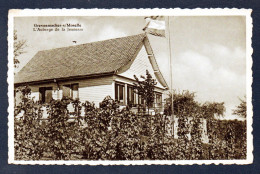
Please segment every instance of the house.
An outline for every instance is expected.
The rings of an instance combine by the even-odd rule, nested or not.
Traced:
[[[28,84],[32,90],[32,96],[37,100],[44,102],[48,102],[52,99],[60,99],[66,96],[74,98],[78,98],[83,102],[87,100],[93,102],[98,106],[101,101],[108,95],[120,102],[121,105],[133,104],[132,105],[144,103],[138,95],[133,92],[134,74],[138,77],[146,74],[146,69],[157,80],[157,84],[155,88],[155,107],[161,107],[165,92],[168,88],[167,84],[159,69],[148,38],[146,34],[140,34],[131,36],[118,38],[95,42],[48,50],[40,51],[15,75],[15,87]]]

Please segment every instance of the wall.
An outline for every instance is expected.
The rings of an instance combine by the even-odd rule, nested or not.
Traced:
[[[92,79],[88,79],[79,81],[79,97],[82,102],[87,100],[91,102],[94,102],[96,106],[99,106],[99,103],[108,95],[112,97],[112,76],[108,77],[104,77]]]
[[[135,59],[134,57],[123,69],[120,69],[119,73],[118,71],[118,75],[124,76],[125,77],[130,78],[134,80],[134,75],[136,75],[139,79],[141,75],[145,76],[146,75],[146,71],[147,69],[152,76],[154,80],[155,78],[157,82],[157,84],[156,86],[160,88],[164,88],[163,87],[159,82],[155,76],[154,73],[154,71],[148,57],[148,55],[144,46],[142,46],[141,49],[137,55]]]
[[[36,85],[32,85],[28,86],[31,88],[31,96],[34,97],[35,100],[39,100],[39,88],[42,87],[51,87],[53,88],[52,95],[53,99],[58,99],[58,94],[59,96],[58,92],[59,93],[57,84],[55,83],[48,83],[44,84]]]
[[[37,85],[30,85],[31,91],[32,89],[31,97],[34,97],[35,100],[39,100],[39,88],[42,87],[52,87],[53,89],[52,95],[53,99],[61,99],[63,95],[62,86],[67,84],[71,84],[78,83],[79,85],[79,90],[78,88],[79,95],[79,99],[83,102],[87,101],[94,102],[96,106],[99,106],[99,104],[105,97],[109,95],[112,96],[112,76],[108,76],[106,77],[92,78],[80,80],[74,80],[62,82],[56,83],[49,83]],[[58,84],[60,87],[59,91],[58,89]],[[17,105],[19,100],[18,98],[17,103]],[[18,94],[17,97],[19,96]]]

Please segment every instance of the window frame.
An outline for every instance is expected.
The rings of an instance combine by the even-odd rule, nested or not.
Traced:
[[[114,90],[115,94],[115,101],[117,101],[120,103],[118,104],[125,105],[126,104],[125,91],[126,93],[125,89],[125,85],[126,84],[115,81],[115,87],[114,85],[115,89],[114,87],[115,91]],[[123,91],[122,92],[123,97],[122,95],[123,98],[121,103],[120,99],[120,90],[119,86],[121,86]]]
[[[39,87],[39,101],[42,103],[49,103],[53,98],[53,92],[52,94],[53,90],[53,87],[51,86],[45,87],[47,86],[43,87]],[[51,91],[51,99],[48,101],[46,101],[47,97],[46,95],[46,91]]]
[[[67,97],[74,99],[79,98],[79,83],[65,83],[67,84],[63,84],[62,87],[62,98]],[[64,96],[64,87],[68,87],[70,91],[69,92],[69,96]],[[73,92],[74,90],[73,91],[73,86],[77,86],[77,87],[75,91],[77,91],[76,97],[75,97]]]
[[[133,106],[138,105],[139,99],[138,98],[138,94],[134,92],[134,86],[132,85],[127,84],[127,101],[128,105],[132,105]],[[131,95],[131,100],[130,100],[129,96],[130,98],[130,87],[132,89],[131,92],[132,90]]]
[[[162,107],[162,93],[158,92],[155,92],[155,103],[157,107]],[[160,97],[160,101],[158,101],[158,94]]]

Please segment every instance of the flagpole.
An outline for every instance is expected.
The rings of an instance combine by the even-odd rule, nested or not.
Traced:
[[[170,70],[170,83],[171,99],[171,104],[172,108],[171,106],[172,117],[172,121],[174,121],[174,113],[173,98],[173,81],[172,77],[173,77],[172,73],[173,75],[172,70],[172,53],[171,49],[172,51],[171,44],[170,29],[170,16],[168,16],[168,22],[167,20],[168,24],[167,22],[168,26],[167,28],[168,32],[168,42],[169,54]],[[173,129],[173,136],[174,134],[174,127],[172,127]]]

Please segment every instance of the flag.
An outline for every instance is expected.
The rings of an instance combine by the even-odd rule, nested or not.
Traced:
[[[152,16],[150,17],[145,17],[146,22],[146,26],[143,28],[143,32],[144,30],[145,32],[156,36],[165,37],[165,28],[166,28],[165,24],[165,20],[163,16]]]

